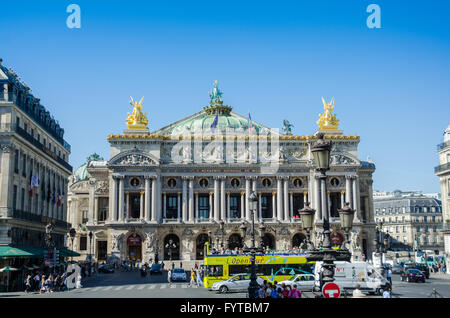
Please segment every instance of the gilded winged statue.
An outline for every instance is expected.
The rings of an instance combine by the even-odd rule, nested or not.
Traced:
[[[147,113],[143,114],[142,111],[142,104],[144,97],[138,102],[135,102],[132,97],[129,98],[131,99],[130,103],[133,107],[133,111],[131,116],[129,112],[126,121],[129,129],[146,129],[147,123],[148,125]]]
[[[339,120],[336,119],[336,115],[331,113],[333,112],[334,106],[334,97],[329,104],[326,102],[322,96],[322,100],[324,107],[324,114],[319,114],[319,119],[317,123],[319,126],[319,130],[338,130]]]

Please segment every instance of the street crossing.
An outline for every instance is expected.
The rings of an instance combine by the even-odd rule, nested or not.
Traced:
[[[124,290],[131,291],[155,290],[162,289],[169,289],[167,288],[176,289],[204,288],[195,285],[191,286],[184,284],[170,284],[149,284],[133,285],[125,286],[127,285],[115,286],[104,286],[90,287],[77,289],[73,289],[68,292],[80,292],[84,293],[89,292],[100,292],[107,291],[111,292]]]

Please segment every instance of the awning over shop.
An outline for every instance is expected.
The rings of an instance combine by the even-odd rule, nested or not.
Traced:
[[[31,258],[42,257],[44,254],[44,249],[39,248],[23,247],[17,248],[19,247],[4,246],[0,246],[0,259],[11,258],[23,257],[24,258]]]
[[[59,252],[60,256],[65,257],[69,257],[76,256],[74,257],[80,256],[82,255],[76,252],[66,248],[63,248],[59,250]]]

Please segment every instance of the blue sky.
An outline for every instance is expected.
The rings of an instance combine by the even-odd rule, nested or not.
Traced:
[[[361,136],[359,155],[364,161],[368,155],[378,167],[374,175],[374,189],[387,190],[401,189],[440,192],[439,182],[432,169],[439,164],[436,145],[442,142],[443,132],[450,122],[450,28],[449,23],[450,1],[361,1],[353,0],[331,1],[174,1],[73,1],[11,1],[2,3],[0,25],[0,55],[5,66],[13,68],[65,128],[65,137],[72,147],[70,162],[76,169],[93,151],[109,159],[109,149],[106,136],[111,133],[121,133],[126,128],[125,119],[130,110],[129,97],[139,98],[145,96],[144,111],[148,113],[150,130],[155,130],[200,110],[208,103],[208,95],[214,80],[218,79],[225,103],[232,106],[235,112],[246,115],[249,110],[254,120],[271,127],[281,127],[283,119],[289,119],[294,126],[293,134],[308,135],[316,132],[318,115],[323,109],[321,98],[335,98],[335,111],[345,134]],[[68,29],[66,8],[71,2],[81,6],[81,29]],[[366,7],[373,2],[381,7],[381,29],[368,29]]]

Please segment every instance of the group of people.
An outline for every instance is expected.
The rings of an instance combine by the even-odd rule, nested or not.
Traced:
[[[68,276],[67,272],[60,274],[57,273],[53,274],[49,274],[47,277],[45,274],[37,273],[33,276],[30,274],[28,274],[25,280],[25,293],[35,292],[39,292],[39,294],[46,293],[56,292],[61,291],[68,290],[67,280]],[[77,281],[78,284],[81,284],[81,276]]]
[[[26,275],[24,280],[25,292],[28,293],[32,292],[47,293],[69,290],[68,279],[71,274],[62,268],[49,273],[37,271]],[[91,276],[98,272],[98,263],[81,262],[76,263],[80,267],[80,271],[74,280],[74,288],[82,288],[81,281],[83,278]]]
[[[296,284],[293,284],[292,287],[283,283],[279,284],[275,280],[273,284],[265,280],[258,290],[255,298],[302,298],[302,292],[298,289]]]

